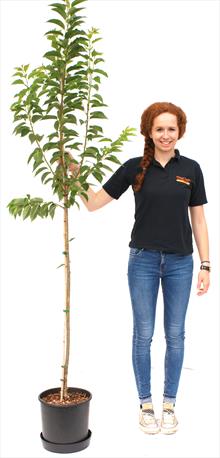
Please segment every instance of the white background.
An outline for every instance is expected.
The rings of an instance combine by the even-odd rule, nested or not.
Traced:
[[[91,457],[216,458],[220,456],[219,435],[219,178],[219,1],[132,1],[105,1],[89,0],[86,11],[87,25],[100,28],[103,39],[100,43],[106,62],[104,69],[109,73],[109,78],[103,81],[101,93],[109,107],[106,112],[109,119],[103,123],[106,135],[115,138],[127,125],[138,128],[138,135],[124,149],[120,157],[121,161],[143,154],[143,138],[139,133],[140,116],[146,107],[156,101],[170,101],[182,107],[188,117],[187,132],[177,145],[181,154],[198,161],[204,173],[208,202],[205,208],[210,237],[210,255],[213,267],[210,291],[202,297],[196,296],[196,285],[199,268],[198,252],[194,243],[195,270],[187,320],[186,351],[176,410],[180,423],[180,431],[172,437],[148,437],[138,430],[138,402],[131,362],[132,317],[127,282],[128,245],[134,217],[133,194],[131,188],[120,198],[98,212],[90,213],[82,205],[80,213],[75,207],[71,212],[71,235],[76,237],[71,246],[72,294],[72,347],[69,384],[89,389],[93,395],[90,413],[90,428],[93,434],[90,447],[74,456]],[[32,149],[27,139],[13,136],[12,116],[9,109],[17,88],[10,85],[14,67],[29,63],[33,68],[41,64],[49,43],[43,35],[51,27],[45,21],[52,17],[47,1],[21,1],[1,0],[1,74],[1,110],[1,206],[2,245],[1,250],[2,303],[1,310],[1,362],[2,458],[33,458],[53,456],[42,448],[39,436],[41,429],[40,408],[37,396],[45,389],[59,385],[62,351],[63,309],[63,284],[62,269],[55,269],[62,261],[62,218],[59,212],[52,223],[49,219],[32,222],[12,219],[5,206],[13,198],[27,194],[51,199],[50,190],[41,185],[40,178],[32,179],[31,168],[25,164]],[[157,320],[152,352],[152,388],[156,414],[160,417],[163,386],[164,335],[162,323],[163,307],[161,291],[158,300]]]

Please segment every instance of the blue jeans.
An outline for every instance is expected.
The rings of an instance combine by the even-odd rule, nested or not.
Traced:
[[[155,323],[156,306],[160,280],[161,279],[164,307],[164,327],[166,343],[165,364],[164,398],[172,400],[175,402],[182,368],[184,354],[185,322],[186,313],[190,295],[193,271],[193,259],[192,254],[188,255],[182,255],[171,253],[167,253],[162,251],[130,248],[130,252],[128,266],[128,281],[133,313],[133,333],[132,356],[133,366],[138,393],[141,404],[151,397],[151,344],[153,336]]]

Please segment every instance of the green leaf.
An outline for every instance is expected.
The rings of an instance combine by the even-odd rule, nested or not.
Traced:
[[[43,203],[43,199],[38,197],[34,198],[33,199],[32,197],[31,202],[37,203],[41,204],[39,203]]]
[[[29,134],[29,139],[31,142],[31,144],[34,143],[35,139],[35,135],[32,133]]]
[[[56,142],[48,142],[50,143],[46,143],[43,147],[43,151],[45,151],[53,149],[58,148],[58,143]]]
[[[100,62],[104,62],[106,61],[102,58],[97,58],[99,59],[95,59],[94,63],[95,65]]]
[[[49,135],[48,134],[48,138],[50,141],[54,138],[59,136],[58,133],[59,132],[55,132],[53,133]]]
[[[98,56],[100,56],[104,53],[98,52],[95,50],[92,51],[92,55],[93,57]]]
[[[67,145],[66,143],[65,147],[68,148],[74,149],[79,151],[81,149],[78,147],[82,145],[82,143],[78,142],[74,142],[76,143],[70,144]]]
[[[24,81],[20,79],[15,80],[12,84],[13,85],[20,84],[25,85]]]
[[[37,205],[33,206],[30,213],[30,218],[32,222],[36,217],[37,217],[39,213],[38,212],[40,207],[38,206],[40,205]]]
[[[44,34],[45,36],[48,35],[62,35],[62,32],[55,29],[53,29],[49,31]]]
[[[42,119],[43,119],[41,115],[33,115],[32,118],[32,122],[34,123],[39,120]]]
[[[19,76],[23,78],[24,76],[23,72],[17,72],[13,74],[12,77],[17,76]]]
[[[58,57],[61,58],[61,54],[57,51],[50,51],[46,53],[45,53],[43,57],[44,57],[48,59],[53,61],[54,59],[54,57]]]
[[[72,7],[74,7],[79,4],[84,2],[87,0],[73,0],[71,4]]]
[[[73,16],[77,17],[77,16],[76,16],[78,12],[86,8],[84,7],[80,8],[76,8],[75,6],[73,7],[71,7],[69,11]],[[81,17],[83,16],[78,16],[79,17],[77,18]]]
[[[108,107],[108,105],[100,102],[101,101],[99,101],[95,99],[93,99],[92,101],[91,99],[91,104],[92,108],[103,107]]]
[[[99,132],[103,132],[103,130],[101,126],[93,125],[92,124],[89,128],[89,132],[95,133]]]
[[[53,181],[53,178],[50,178],[48,179],[44,182],[45,186],[48,182]]]
[[[55,4],[51,4],[48,6],[53,6],[52,10],[56,12],[62,16],[65,21],[66,19],[66,17],[65,6],[60,4],[61,3],[53,3]]]
[[[48,175],[50,175],[51,172],[46,172],[42,175],[41,180],[43,184],[45,180]]]
[[[25,88],[23,89],[16,94],[15,97],[18,97],[18,102],[19,104],[27,93],[28,92],[28,88]]]
[[[29,136],[29,138],[32,144],[36,141],[40,142],[43,138],[44,137],[37,134],[36,135],[32,133],[30,133]]]
[[[15,128],[13,132],[14,134],[16,131],[16,134],[20,132],[22,128],[26,126],[26,123],[23,121],[22,123],[18,124]]]
[[[105,138],[102,138],[98,141],[101,142],[112,142],[112,139],[104,137]]]
[[[63,5],[60,3],[51,3],[53,4],[49,4],[49,6],[60,8],[65,11],[65,5]]]
[[[77,124],[77,120],[76,116],[75,116],[72,114],[68,114],[68,115],[64,117],[64,123],[72,123]]]
[[[56,205],[54,204],[52,204],[49,210],[49,213],[52,219],[54,218],[55,211],[56,209]]]
[[[98,171],[94,171],[93,173],[92,171],[92,175],[101,183],[103,179],[103,178],[102,174],[97,172]]]
[[[86,192],[81,191],[80,194],[81,195],[88,201],[89,199],[88,194],[84,193]]]
[[[98,41],[102,40],[102,37],[98,37],[100,38],[95,38],[97,39],[93,40],[92,41],[93,44],[97,42]]]
[[[104,72],[104,70],[96,69],[94,69],[93,72],[96,73],[100,73],[102,75],[106,76],[108,79],[108,73]]]
[[[33,157],[36,161],[36,157],[37,157],[41,156],[39,157],[42,158],[42,154],[40,150],[38,149],[40,148],[36,148],[30,155],[28,158],[27,164],[28,162],[28,165],[31,160]]]
[[[21,137],[23,137],[27,135],[30,131],[31,130],[27,127],[25,127],[21,129]]]
[[[65,127],[63,128],[64,136],[67,137],[73,137],[71,138],[78,136],[79,134],[75,131],[71,129],[69,129]],[[69,141],[69,139],[66,140]]]
[[[93,97],[94,97],[100,101],[101,102],[103,102],[103,100],[102,96],[98,94],[94,94]]]
[[[101,82],[100,77],[98,76],[93,78],[95,79],[94,80],[99,83]],[[95,88],[95,85],[94,86]],[[97,86],[98,86],[98,85],[97,84]]]
[[[82,155],[83,156],[85,155],[86,157],[87,153],[92,153],[94,154],[94,158],[98,153],[99,155],[99,151],[98,148],[94,147],[88,147]]]
[[[43,165],[43,160],[38,160],[40,161],[35,161],[34,163],[32,172],[34,172],[42,163]]]
[[[50,159],[50,163],[52,164],[57,161],[61,158],[61,154],[60,151],[56,151],[55,153],[54,151],[52,158]]]
[[[78,94],[75,92],[76,93],[72,93],[68,95],[68,96],[64,98],[64,103],[66,103],[77,97]]]
[[[81,52],[83,52],[86,50],[81,46],[75,45],[77,46],[73,47],[71,51],[69,52],[67,57],[68,61],[69,61],[74,58],[79,56]]]
[[[21,198],[17,198],[13,199],[10,203],[10,205],[18,205],[23,206],[26,200],[27,199]]]
[[[42,120],[55,119],[57,119],[57,117],[53,115],[46,115],[42,117]]]
[[[92,87],[93,88],[97,91],[99,90],[99,85],[97,84],[93,84]]]
[[[92,119],[97,118],[104,119],[108,119],[103,112],[97,111],[93,112],[92,111],[90,118]]]
[[[60,86],[58,82],[56,81],[50,80],[48,81],[47,82],[47,86],[52,86],[57,88],[60,89]],[[51,91],[53,91],[51,94],[51,97],[54,97],[54,92],[52,89]],[[52,51],[50,52],[54,54],[54,51]],[[59,54],[58,52],[58,56],[59,58]]]
[[[121,163],[116,157],[111,155],[111,156],[106,157],[106,160],[108,160],[117,164],[120,164],[121,166]]]
[[[59,16],[60,14],[65,21],[66,19],[66,13],[61,10],[57,8],[52,8],[52,10],[59,14]]]
[[[35,151],[34,158],[36,162],[40,163],[42,160],[43,156],[42,151],[38,148],[36,148]]]
[[[80,211],[80,206],[78,202],[76,201],[74,201],[74,205],[75,203]]]
[[[65,265],[66,264],[60,264],[57,268],[57,269]]]
[[[102,164],[101,163],[100,168],[105,168],[107,170],[112,172],[113,171],[112,168],[111,168],[108,166],[104,164]]]
[[[57,19],[50,19],[52,20],[48,20],[47,22],[56,24],[57,25],[63,28],[64,30],[65,28],[65,26],[62,21],[61,21]]]
[[[23,210],[22,215],[24,221],[30,214],[31,210],[31,205],[27,205],[27,206],[23,208]]]

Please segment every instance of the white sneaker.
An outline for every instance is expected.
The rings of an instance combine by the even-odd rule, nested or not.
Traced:
[[[160,428],[155,417],[152,403],[144,403],[143,402],[141,410],[140,408],[139,421],[139,426],[141,430],[145,433],[150,434],[155,434],[159,432]]]
[[[178,422],[176,416],[175,418],[174,409],[174,404],[169,402],[164,402],[163,405],[163,409],[161,423],[161,432],[164,434],[171,434],[175,433],[178,429]]]

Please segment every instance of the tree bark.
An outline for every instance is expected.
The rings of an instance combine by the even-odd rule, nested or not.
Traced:
[[[69,228],[68,213],[68,209],[66,206],[64,209],[64,264],[65,286],[65,307],[63,311],[64,313],[64,324],[63,347],[63,362],[62,367],[61,390],[61,401],[67,397],[68,379],[68,372],[70,349],[70,276],[71,278],[70,269],[69,244]],[[64,200],[64,205],[66,204],[67,198],[65,195]]]

